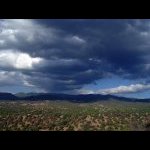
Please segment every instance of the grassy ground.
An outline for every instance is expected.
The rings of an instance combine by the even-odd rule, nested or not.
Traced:
[[[49,101],[41,102],[23,102],[0,102],[0,131],[132,131],[136,130],[137,131],[150,130],[150,103],[133,103],[125,102],[109,101],[104,101],[95,103],[81,104],[65,102],[53,102]]]

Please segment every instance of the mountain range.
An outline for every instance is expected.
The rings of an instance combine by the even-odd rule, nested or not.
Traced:
[[[34,101],[47,100],[51,100],[53,101],[58,100],[74,102],[80,102],[78,103],[87,102],[93,102],[105,100],[116,100],[120,101],[135,102],[150,102],[150,99],[142,99],[130,98],[122,97],[111,95],[92,94],[87,94],[73,95],[65,94],[49,93],[19,93],[15,94],[7,93],[0,93],[0,100],[12,100],[17,101],[17,100]]]

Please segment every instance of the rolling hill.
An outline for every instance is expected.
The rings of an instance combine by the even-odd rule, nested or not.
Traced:
[[[32,101],[49,100],[60,100],[64,101],[64,100],[72,102],[80,102],[78,103],[87,102],[94,102],[104,100],[116,100],[120,101],[135,102],[150,102],[150,99],[138,99],[132,98],[120,97],[112,95],[108,95],[94,94],[77,95],[60,94],[50,93],[19,93],[14,95],[10,93],[0,93],[0,100],[19,100]]]

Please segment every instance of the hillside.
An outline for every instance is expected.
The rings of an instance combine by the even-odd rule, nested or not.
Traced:
[[[0,93],[0,100],[18,100],[18,97],[10,93]]]
[[[93,94],[77,95],[62,94],[48,93],[19,93],[14,95],[10,93],[0,93],[0,100],[22,100],[31,101],[48,100],[54,100],[52,101],[58,100],[74,102],[80,102],[78,103],[87,102],[95,102],[103,100],[116,100],[120,101],[135,102],[150,102],[150,99],[141,99],[129,98],[121,97],[110,95]]]

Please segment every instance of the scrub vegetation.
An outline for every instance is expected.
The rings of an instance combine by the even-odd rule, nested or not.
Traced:
[[[9,101],[5,102],[0,102],[0,130],[3,131],[145,131],[150,130],[150,103],[128,102],[121,102],[113,100],[111,101],[103,101],[92,103],[73,103],[65,101],[66,102],[56,101],[40,101],[34,102],[30,101],[30,102],[25,101],[13,102]]]

